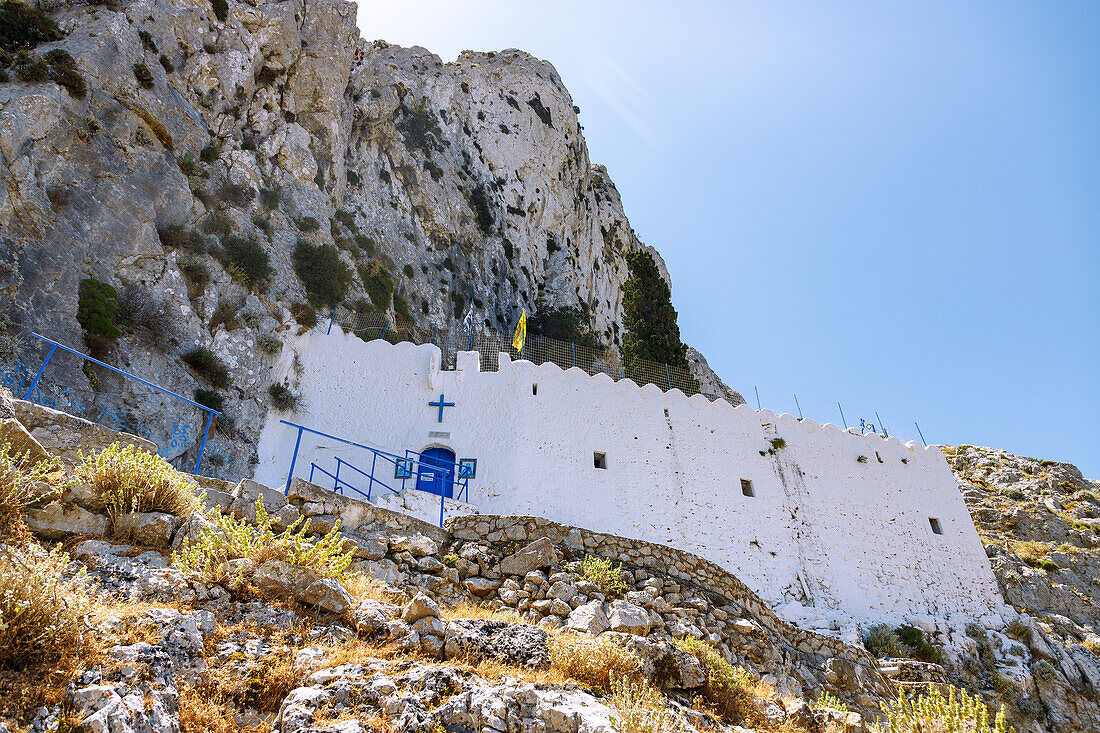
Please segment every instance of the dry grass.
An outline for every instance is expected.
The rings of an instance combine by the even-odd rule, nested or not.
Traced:
[[[178,471],[158,455],[136,449],[132,444],[121,448],[119,443],[114,443],[99,452],[88,456],[80,455],[83,462],[76,470],[76,476],[90,484],[105,502],[113,525],[118,516],[129,513],[148,512],[163,512],[179,516],[187,516],[201,509],[202,503],[196,495],[194,486]]]
[[[515,610],[507,608],[499,609],[494,609],[485,604],[468,601],[464,601],[459,605],[453,608],[442,608],[443,617],[449,619],[471,619],[500,621],[516,625],[533,625],[530,621],[519,615]]]
[[[642,681],[642,664],[629,650],[608,640],[569,634],[557,634],[550,639],[551,665],[566,676],[600,692],[611,691],[613,679],[624,681]]]
[[[339,582],[343,586],[357,603],[366,600],[372,600],[388,602],[394,589],[387,585],[358,573],[347,576]]]
[[[741,667],[734,668],[715,648],[692,637],[686,637],[676,643],[685,651],[695,656],[703,667],[706,674],[706,680],[702,694],[714,711],[727,723],[758,729],[767,723],[759,711],[758,700],[775,698],[774,689],[755,678]]]
[[[234,709],[230,701],[219,693],[200,687],[181,685],[179,692],[179,716],[181,733],[238,733],[251,730],[260,731],[264,727],[249,728],[238,725],[234,716]]]
[[[25,511],[30,505],[59,497],[65,483],[58,458],[31,463],[28,451],[21,454],[12,453],[10,444],[0,445],[0,542],[18,547],[26,547],[32,537],[24,521]]]
[[[101,640],[89,630],[84,621],[89,605],[83,582],[80,578],[70,579],[64,575],[69,568],[67,556],[57,550],[47,555],[37,548],[21,557],[8,550],[0,550],[0,671],[0,718],[27,721],[39,706],[63,704],[66,688],[74,677],[89,666],[104,662]]]
[[[617,712],[612,719],[615,728],[623,733],[687,733],[693,729],[683,723],[678,716],[669,709],[663,695],[646,682],[642,681],[613,678],[611,686],[612,693],[606,702]]]

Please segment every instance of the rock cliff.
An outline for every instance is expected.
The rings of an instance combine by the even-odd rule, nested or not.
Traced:
[[[100,345],[105,359],[191,398],[197,387],[224,390],[226,417],[215,442],[223,476],[248,475],[255,429],[270,403],[267,393],[283,334],[319,316],[294,268],[298,245],[336,247],[350,277],[341,298],[361,313],[387,313],[391,322],[453,332],[470,306],[480,327],[508,331],[522,309],[579,308],[602,344],[616,345],[621,334],[621,285],[627,276],[624,254],[641,247],[606,169],[590,163],[576,108],[552,64],[517,50],[464,54],[448,64],[426,50],[364,41],[354,23],[355,5],[344,0],[274,1],[147,0],[89,4],[53,1],[43,5],[64,36],[12,56],[0,90],[0,302],[11,334],[33,329],[73,346],[83,343],[77,316],[80,281],[95,277],[118,290],[121,337]],[[75,360],[60,359],[47,378],[127,419],[118,425],[157,438],[171,457],[194,452],[198,435],[174,436],[196,420],[171,402],[100,372],[82,373]],[[179,355],[199,347],[208,348],[230,371],[225,388],[181,365]],[[58,84],[41,63],[59,49],[70,55],[84,88]],[[701,382],[736,399],[699,357],[691,365]],[[43,355],[23,342],[24,378]]]

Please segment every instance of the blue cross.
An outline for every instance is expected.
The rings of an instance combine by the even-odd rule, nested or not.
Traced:
[[[456,406],[454,402],[444,402],[444,396],[441,392],[438,402],[428,402],[429,406],[439,407],[439,411],[438,422],[443,422],[444,407]]]

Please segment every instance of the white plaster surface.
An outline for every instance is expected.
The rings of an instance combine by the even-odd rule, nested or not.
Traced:
[[[698,554],[729,569],[788,618],[803,625],[847,633],[843,619],[893,623],[920,618],[979,618],[1005,610],[981,543],[945,459],[937,449],[771,413],[648,386],[523,361],[512,362],[502,353],[499,372],[479,372],[476,354],[459,354],[458,371],[439,371],[439,351],[435,346],[361,341],[334,328],[331,335],[310,331],[295,344],[303,367],[297,383],[307,407],[285,419],[393,453],[446,445],[460,458],[478,458],[477,477],[470,482],[469,502],[486,514],[526,514],[599,531],[663,543]],[[298,432],[271,413],[261,433],[256,480],[274,486],[284,485]],[[311,460],[332,471],[335,454],[367,470],[370,452],[306,433],[301,440],[294,475],[307,478]],[[427,405],[442,393],[453,403],[438,423],[438,408]],[[607,469],[594,468],[593,453],[606,453]],[[755,497],[743,496],[740,479],[751,480]],[[772,438],[782,438],[787,445],[768,455]],[[937,517],[944,534],[933,534],[928,518]]]

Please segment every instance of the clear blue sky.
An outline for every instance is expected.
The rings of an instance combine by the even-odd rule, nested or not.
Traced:
[[[520,48],[553,62],[579,106],[592,161],[607,165],[638,236],[661,251],[671,271],[682,336],[702,351],[722,377],[755,405],[754,385],[767,409],[796,414],[795,393],[806,417],[839,424],[838,400],[850,425],[879,412],[887,428],[904,439],[916,438],[915,421],[929,442],[970,443],[1077,463],[1091,478],[1100,478],[1100,153],[1100,2],[583,2],[360,0],[359,26],[365,38],[425,47],[450,61],[462,50]]]

